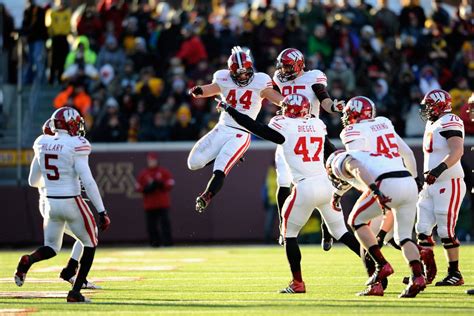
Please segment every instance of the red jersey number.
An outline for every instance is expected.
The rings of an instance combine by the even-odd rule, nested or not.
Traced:
[[[231,89],[228,94],[226,98],[226,100],[234,109],[237,105],[237,103],[240,103],[243,107],[243,109],[250,109],[252,96],[252,91],[250,90],[246,90],[242,95],[237,102],[236,89]]]
[[[52,154],[45,154],[45,168],[49,171],[53,171],[47,173],[47,179],[51,181],[59,180],[60,176],[58,168],[53,163],[52,165],[51,160],[56,160],[58,159],[58,155]]]
[[[284,97],[290,94],[297,94],[298,92],[298,90],[304,90],[305,88],[305,86],[303,85],[296,85],[292,86],[284,86],[282,89],[282,96],[284,96]]]
[[[379,154],[375,156],[383,155],[387,157],[388,158],[398,157],[400,156],[398,146],[395,139],[395,135],[393,133],[389,133],[389,134],[382,135],[377,137],[377,152]]]
[[[302,157],[303,162],[318,161],[320,161],[319,154],[321,153],[323,142],[323,138],[321,137],[309,137],[309,144],[308,143],[308,137],[304,136],[298,138],[298,140],[294,148],[294,153],[297,155],[301,155]],[[312,144],[316,144],[316,150],[313,156],[310,158],[309,154],[308,145]]]

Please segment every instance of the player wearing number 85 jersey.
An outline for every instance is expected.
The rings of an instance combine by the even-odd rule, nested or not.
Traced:
[[[297,94],[289,94],[282,102],[282,115],[272,118],[268,126],[255,121],[250,117],[240,113],[230,106],[224,103],[219,105],[243,127],[260,137],[281,145],[283,154],[292,178],[293,188],[291,195],[286,199],[282,211],[283,220],[281,229],[284,241],[287,256],[293,276],[292,283],[280,293],[305,293],[305,285],[302,278],[300,265],[301,255],[297,241],[297,237],[301,229],[309,219],[314,209],[318,209],[327,225],[330,232],[336,239],[341,241],[359,256],[360,252],[360,245],[352,233],[347,231],[342,212],[333,210],[330,205],[332,190],[331,184],[327,178],[323,161],[323,151],[326,132],[326,125],[318,118],[310,116],[310,102],[305,96]]]
[[[218,71],[214,74],[212,83],[207,85],[193,87],[189,92],[195,98],[205,98],[219,95],[229,104],[238,111],[255,119],[261,108],[261,102],[265,98],[278,105],[283,98],[279,93],[273,90],[270,77],[266,74],[254,71],[253,63],[248,53],[235,46],[228,60],[228,69]],[[206,189],[196,200],[196,211],[201,212],[209,205],[211,199],[219,192],[223,185],[225,177],[244,154],[250,145],[250,136],[247,130],[239,125],[228,113],[222,111],[218,124],[197,142],[190,152],[187,163],[190,170],[198,170],[213,162],[213,175]]]
[[[460,243],[456,237],[455,228],[461,203],[466,192],[466,186],[464,180],[464,174],[460,161],[463,154],[464,142],[464,128],[463,121],[456,115],[451,112],[451,96],[445,90],[434,90],[427,93],[422,102],[421,116],[427,121],[423,142],[425,183],[417,204],[418,209],[416,229],[419,244],[433,248],[434,244],[431,236],[433,227],[437,224],[437,232],[441,238],[449,264],[447,276],[441,281],[437,282],[436,286],[462,285],[464,281],[458,267]]]
[[[88,141],[80,135],[84,128],[83,119],[75,109],[68,107],[64,107],[55,111],[52,116],[54,136],[42,135],[37,138],[33,146],[35,155],[30,167],[29,184],[34,187],[44,187],[44,192],[46,196],[44,214],[44,246],[39,248],[30,255],[24,255],[20,258],[14,278],[17,285],[22,286],[29,268],[36,262],[48,259],[55,256],[59,251],[62,245],[62,240],[66,224],[84,247],[79,270],[72,290],[68,292],[67,302],[83,302],[88,301],[80,292],[91,267],[98,241],[97,236],[97,227],[93,215],[81,196],[81,181],[90,199],[99,213],[99,225],[102,231],[108,228],[110,220],[105,210],[97,185],[92,176],[88,163],[88,157],[91,151],[91,147]]]

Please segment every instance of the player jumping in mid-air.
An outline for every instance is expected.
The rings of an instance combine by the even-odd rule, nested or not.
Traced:
[[[413,152],[401,137],[396,132],[391,121],[385,117],[380,116],[376,116],[376,110],[375,105],[369,98],[362,96],[357,96],[350,99],[344,107],[342,114],[342,121],[344,128],[340,135],[341,140],[344,145],[346,150],[359,150],[373,152],[395,157],[402,157],[405,165],[412,176],[416,178],[419,189],[421,189],[420,181],[418,180],[416,162]],[[395,248],[400,249],[393,239],[393,215],[391,211],[387,210],[384,214],[370,221],[370,226],[377,236],[379,246],[382,247],[385,240]],[[426,266],[427,274],[427,284],[431,283],[436,274],[436,266],[433,251],[428,248],[419,247],[422,261]],[[375,284],[368,287],[365,291],[360,293],[360,295],[381,295],[379,284]],[[339,204],[341,196],[336,193],[334,196],[335,204]]]
[[[237,47],[232,50],[231,55],[228,60],[228,69],[218,71],[214,74],[212,83],[206,85],[193,87],[189,93],[195,98],[206,98],[219,95],[229,104],[238,111],[246,114],[255,119],[261,108],[261,103],[264,98],[279,106],[283,97],[273,89],[272,82],[269,76],[264,73],[254,71],[253,63],[248,53]],[[250,135],[246,129],[237,124],[231,116],[224,112],[220,116],[218,124],[195,144],[190,153],[187,163],[190,170],[199,170],[214,161],[213,174],[204,192],[196,198],[196,211],[201,212],[207,208],[211,200],[222,188],[226,176],[244,154],[250,145]]]
[[[277,58],[277,69],[273,77],[274,89],[280,92],[284,97],[290,94],[301,94],[308,98],[311,104],[311,114],[315,117],[319,117],[320,107],[331,113],[338,113],[342,111],[343,102],[333,101],[327,91],[327,79],[325,74],[319,70],[313,70],[305,71],[305,62],[303,54],[298,50],[294,48],[287,48],[282,51]],[[278,184],[277,195],[277,203],[280,214],[284,203],[290,194],[291,176],[284,158],[282,150],[282,146],[278,146],[275,155],[275,162],[277,173],[277,180]],[[323,220],[322,227],[322,248],[327,251],[332,247],[332,239]],[[326,136],[323,156],[324,154],[325,159],[336,149]]]
[[[349,216],[348,223],[354,230],[358,239],[371,257],[377,264],[377,269],[369,278],[365,285],[378,284],[379,290],[377,295],[383,296],[382,280],[394,273],[393,269],[382,254],[375,235],[368,225],[371,220],[379,216],[385,209],[391,209],[394,214],[395,221],[394,228],[394,240],[402,249],[403,255],[412,270],[412,276],[406,289],[398,297],[414,297],[426,287],[426,281],[424,276],[418,248],[411,238],[416,216],[415,206],[417,199],[417,185],[414,179],[403,163],[401,157],[390,154],[373,153],[366,151],[340,151],[334,152],[328,159],[326,163],[326,168],[329,175],[349,183],[358,189],[364,192],[354,206]]]
[[[323,151],[326,133],[326,125],[318,118],[310,115],[310,102],[304,95],[296,94],[289,94],[281,103],[283,115],[275,116],[270,122],[268,126],[255,121],[250,117],[240,113],[224,102],[220,102],[218,106],[223,109],[234,118],[237,123],[246,128],[255,135],[281,145],[285,160],[288,164],[293,186],[292,192],[283,205],[282,214],[283,219],[281,228],[286,252],[293,278],[289,286],[281,291],[281,293],[305,293],[306,289],[301,270],[301,254],[297,240],[299,232],[309,219],[314,209],[317,208],[327,225],[332,236],[346,245],[360,257],[360,244],[352,233],[347,231],[342,212],[333,209],[330,204],[333,189],[327,177],[323,161]]]
[[[74,284],[80,259],[83,251],[83,246],[79,240],[74,235],[66,223],[65,232],[66,234],[72,237],[76,240],[74,244],[72,249],[70,258],[66,267],[62,269],[60,274],[60,278],[72,284]],[[45,215],[46,203],[46,196],[44,187],[38,187],[39,197],[39,209],[43,219]],[[53,131],[54,127],[51,126],[52,122],[50,117],[43,125],[42,130],[44,135],[54,136],[55,134]],[[86,280],[82,287],[84,289],[101,289],[101,287],[97,285],[92,282]]]
[[[445,90],[432,90],[423,97],[421,115],[427,122],[423,140],[424,162],[425,184],[418,200],[418,210],[416,228],[418,243],[423,246],[433,247],[432,229],[437,225],[437,232],[441,239],[449,265],[447,275],[442,281],[436,282],[435,286],[452,286],[465,284],[459,269],[459,241],[456,237],[455,228],[462,200],[466,192],[466,186],[464,180],[464,174],[460,160],[463,154],[464,144],[464,123],[457,115],[451,113],[451,96]]]
[[[42,135],[35,140],[33,147],[35,154],[30,169],[29,184],[34,187],[43,187],[46,195],[44,214],[44,246],[37,249],[30,255],[23,255],[20,259],[14,276],[15,282],[18,286],[22,286],[28,271],[34,263],[54,257],[59,251],[62,245],[62,240],[66,224],[83,245],[83,252],[80,262],[80,266],[72,290],[68,292],[67,302],[86,302],[90,301],[79,292],[85,282],[93,261],[97,244],[97,228],[93,215],[88,206],[81,197],[81,181],[88,196],[99,213],[99,227],[104,231],[110,226],[110,220],[105,209],[96,183],[91,173],[88,163],[88,157],[91,151],[90,143],[84,138],[79,136],[84,127],[83,119],[75,109],[68,107],[64,107],[55,111],[52,116],[54,136]]]

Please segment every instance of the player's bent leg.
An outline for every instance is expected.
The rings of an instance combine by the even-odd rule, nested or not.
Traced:
[[[57,255],[54,249],[48,246],[42,246],[29,255],[23,255],[20,259],[16,271],[14,275],[14,279],[17,286],[21,287],[24,283],[27,273],[30,268],[34,263],[52,258]]]
[[[187,161],[188,168],[191,170],[198,170],[206,166],[210,162],[214,160],[219,152],[221,146],[226,139],[225,133],[217,131],[219,130],[215,128],[210,131],[197,142],[193,147],[189,154]]]
[[[86,279],[92,265],[95,253],[96,247],[84,247],[83,254],[80,263],[80,267],[78,272],[77,277],[74,283],[73,288],[68,294],[67,298],[67,302],[72,303],[81,303],[90,301],[80,293],[81,288],[82,290],[83,285],[86,281]]]
[[[207,208],[210,203],[211,199],[220,191],[223,186],[225,178],[225,173],[220,170],[215,170],[205,190],[201,195],[197,197],[195,209],[200,213],[201,213]]]
[[[423,268],[420,260],[420,256],[418,248],[416,244],[409,238],[406,238],[399,242],[402,249],[403,256],[404,256],[410,267],[412,272],[407,288],[398,296],[401,298],[411,298],[416,296],[419,292],[423,291],[426,287],[426,281],[423,275]]]

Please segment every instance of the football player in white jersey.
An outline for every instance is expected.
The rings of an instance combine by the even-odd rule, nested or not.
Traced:
[[[297,241],[297,236],[310,217],[316,207],[326,223],[330,233],[336,240],[340,240],[355,253],[360,257],[360,245],[354,235],[347,230],[342,212],[332,209],[330,202],[333,189],[326,175],[323,159],[323,151],[326,133],[326,125],[318,118],[310,115],[310,102],[304,95],[296,94],[290,94],[281,102],[283,115],[275,116],[267,126],[236,110],[223,101],[218,105],[234,118],[236,122],[254,134],[260,137],[281,145],[285,160],[290,171],[293,187],[292,193],[285,202],[282,211],[282,224],[281,231],[283,236],[286,253],[290,266],[293,278],[288,287],[284,289],[279,293],[302,293],[306,291],[301,272],[301,253]]]
[[[464,174],[460,160],[463,154],[464,144],[464,128],[463,121],[456,115],[451,112],[451,96],[444,90],[437,89],[427,93],[422,101],[421,115],[427,122],[423,140],[425,184],[421,192],[417,206],[418,210],[416,228],[418,241],[421,246],[433,247],[434,243],[431,236],[433,227],[437,224],[437,232],[441,239],[449,265],[447,276],[441,281],[437,282],[435,286],[445,286],[462,285],[464,281],[459,269],[459,248],[460,244],[455,233],[455,229],[461,203],[466,192],[466,186],[464,180]]]
[[[287,48],[282,51],[277,58],[277,69],[273,77],[274,89],[280,92],[284,97],[290,94],[300,94],[306,96],[309,100],[311,104],[311,114],[319,118],[320,108],[321,105],[328,113],[341,112],[342,110],[343,102],[332,101],[326,89],[327,85],[327,79],[325,74],[319,70],[313,70],[305,71],[305,62],[303,54],[298,50],[294,48]],[[275,162],[277,173],[277,181],[278,185],[277,194],[277,200],[279,211],[281,212],[283,204],[290,193],[291,176],[284,160],[281,146],[277,146],[275,157]],[[323,221],[322,226],[322,248],[327,251],[332,247],[332,239]],[[326,158],[336,149],[326,136],[324,152],[324,157]]]
[[[79,265],[79,261],[83,251],[83,246],[79,240],[74,235],[66,223],[65,232],[66,234],[72,237],[76,240],[73,245],[70,258],[66,267],[62,269],[60,274],[60,278],[72,284],[73,285],[75,281],[77,270]],[[46,195],[44,186],[38,187],[39,195],[39,207],[40,213],[44,219],[46,206]],[[54,136],[56,134],[53,132],[52,121],[50,117],[43,125],[42,130],[44,135]],[[87,289],[101,289],[101,287],[87,280],[83,284],[82,288]]]
[[[195,98],[206,98],[219,95],[229,104],[237,110],[255,119],[261,108],[261,102],[265,98],[278,106],[283,98],[273,87],[271,79],[267,74],[254,71],[253,63],[248,53],[236,46],[228,60],[228,69],[216,71],[211,84],[193,87],[189,92]],[[246,129],[237,124],[229,114],[222,111],[218,124],[197,142],[190,152],[187,163],[190,170],[198,170],[213,162],[213,174],[205,190],[196,200],[196,209],[199,213],[205,210],[214,196],[219,192],[223,185],[226,176],[247,150],[250,145],[250,135]]]
[[[83,252],[80,262],[80,266],[72,289],[67,296],[67,302],[89,302],[80,292],[86,279],[94,258],[95,250],[98,242],[96,224],[92,213],[80,195],[82,182],[88,196],[99,213],[99,226],[102,230],[106,230],[110,224],[110,220],[105,209],[96,183],[91,173],[88,163],[88,157],[91,151],[90,143],[84,138],[79,136],[84,127],[83,119],[75,109],[68,107],[64,107],[55,111],[52,116],[55,136],[41,135],[35,141],[33,147],[35,154],[30,168],[29,183],[32,187],[44,187],[46,197],[44,215],[44,245],[29,255],[23,255],[20,259],[14,276],[15,282],[18,286],[22,286],[28,271],[34,263],[54,257],[60,250],[66,224],[83,245]]]
[[[413,152],[401,137],[396,132],[391,121],[385,117],[380,116],[376,116],[376,110],[375,105],[369,98],[362,96],[357,96],[350,99],[344,107],[342,115],[342,121],[344,128],[340,135],[341,140],[344,145],[346,150],[361,150],[384,154],[388,156],[398,157],[402,157],[405,165],[417,182],[419,190],[421,190],[422,182],[418,179],[417,172],[416,161]],[[401,248],[393,241],[393,215],[391,211],[386,211],[384,215],[379,216],[371,221],[370,225],[377,237],[380,248],[384,244],[384,240],[399,250]],[[422,261],[426,266],[428,285],[434,279],[437,270],[433,252],[430,248],[419,248],[422,257]],[[367,289],[366,295],[371,295],[372,291],[376,291],[378,287],[372,286]],[[336,193],[334,194],[335,204],[339,204],[341,196]]]
[[[341,151],[334,152],[326,162],[327,173],[331,176],[347,182],[359,190],[364,192],[354,206],[349,216],[348,223],[354,230],[358,239],[377,265],[377,269],[367,281],[365,285],[375,285],[379,288],[377,292],[380,296],[384,295],[381,281],[394,273],[393,269],[382,254],[375,235],[368,224],[373,218],[378,217],[385,209],[391,209],[394,214],[394,238],[396,243],[401,246],[403,255],[412,270],[412,276],[406,289],[398,297],[414,297],[426,287],[426,281],[424,276],[418,248],[411,238],[416,216],[417,185],[413,177],[404,165],[401,157],[390,154],[373,153],[366,151]],[[358,295],[365,295],[364,291]]]

